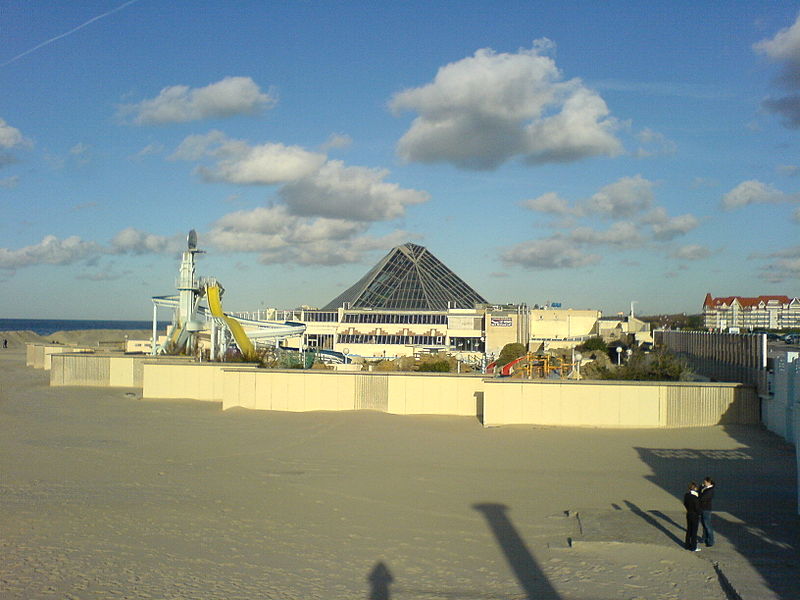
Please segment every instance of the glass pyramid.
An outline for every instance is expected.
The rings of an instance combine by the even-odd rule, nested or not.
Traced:
[[[356,283],[326,305],[323,310],[335,310],[345,304],[352,308],[392,309],[397,310],[445,310],[449,307],[456,308],[473,308],[475,304],[488,302],[424,247],[409,242],[393,249]]]

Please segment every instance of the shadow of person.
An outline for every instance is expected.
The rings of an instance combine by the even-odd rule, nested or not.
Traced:
[[[531,554],[529,550],[506,514],[508,507],[498,503],[479,503],[472,507],[483,514],[516,578],[526,594],[527,600],[559,600],[560,597],[553,588]]]
[[[684,540],[681,539],[668,529],[651,515],[647,513],[633,503],[627,500],[624,500],[625,505],[635,514],[657,529],[661,531],[669,538],[681,547],[684,547]]]
[[[651,510],[650,513],[664,521],[671,524],[680,529],[684,529],[684,525],[679,524],[673,519],[661,511],[657,510]]]
[[[390,595],[389,586],[394,581],[390,571],[382,561],[378,561],[369,574],[367,579],[370,584],[370,592],[367,600],[390,600]]]

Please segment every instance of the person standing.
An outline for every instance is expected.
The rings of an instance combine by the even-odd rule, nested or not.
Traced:
[[[686,549],[697,552],[701,550],[697,546],[697,534],[700,517],[700,508],[698,487],[695,482],[689,483],[687,491],[684,496],[683,502],[686,509],[686,517],[687,525],[686,530],[685,545]]]
[[[703,529],[702,539],[707,547],[713,546],[715,542],[713,526],[711,521],[712,513],[712,504],[714,493],[714,481],[711,477],[706,476],[702,484],[702,488],[699,494],[699,502],[701,511],[700,516]]]

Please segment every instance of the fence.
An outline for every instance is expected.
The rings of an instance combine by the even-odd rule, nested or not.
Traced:
[[[654,344],[663,346],[682,358],[699,374],[716,381],[738,382],[755,386],[762,397],[768,394],[767,352],[766,334],[733,334],[712,332],[655,330],[654,335]]]

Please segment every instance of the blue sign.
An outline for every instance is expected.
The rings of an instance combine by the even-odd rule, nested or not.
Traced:
[[[551,302],[550,306],[554,308],[561,308],[561,306],[562,306],[560,302]]]

